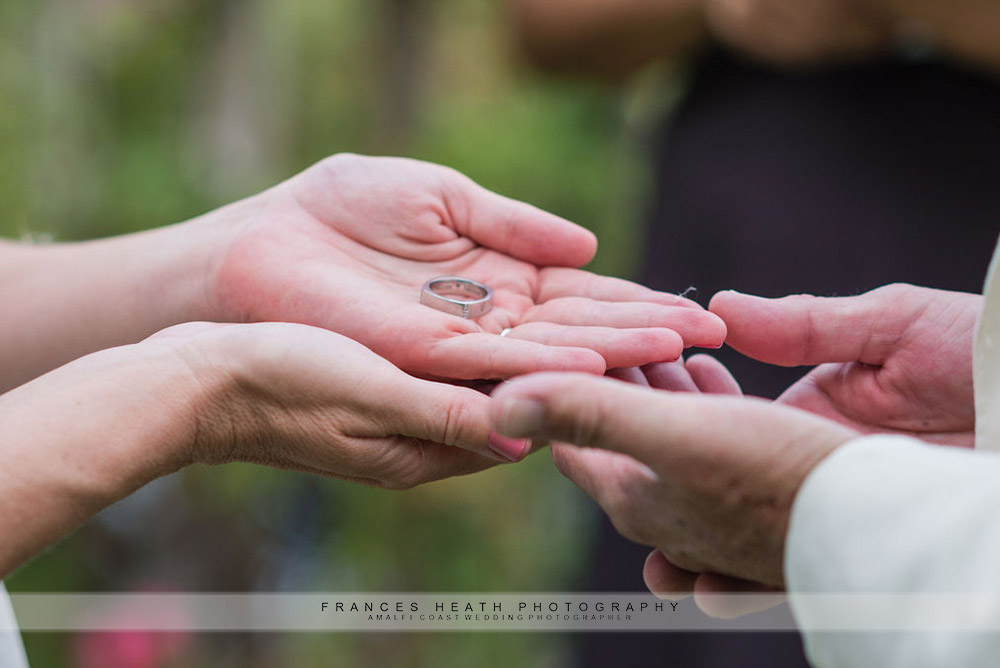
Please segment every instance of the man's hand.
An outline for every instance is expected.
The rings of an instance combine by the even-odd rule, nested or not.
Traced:
[[[242,205],[252,219],[237,224],[234,240],[221,259],[213,291],[220,321],[292,321],[333,330],[355,339],[407,371],[424,376],[462,379],[504,378],[536,370],[572,370],[601,373],[606,369],[676,359],[685,345],[719,346],[725,334],[721,321],[692,302],[631,283],[572,269],[589,261],[597,248],[591,232],[530,206],[491,193],[452,170],[411,160],[340,155],[329,159]],[[440,275],[461,275],[494,287],[494,310],[475,321],[443,313],[419,304],[419,289],[426,280]],[[507,337],[497,337],[504,328],[513,328]]]
[[[556,440],[611,451],[616,459],[602,459],[603,452],[587,451],[574,458],[555,456],[562,471],[601,505],[621,533],[632,540],[656,547],[674,566],[694,573],[707,572],[783,587],[783,553],[792,502],[805,477],[828,453],[857,434],[846,427],[796,409],[738,397],[697,395],[641,388],[612,379],[549,373],[514,380],[501,386],[493,395],[490,415],[495,429],[508,437]]]
[[[973,340],[977,319],[982,307],[982,296],[898,284],[883,287],[856,297],[824,298],[803,295],[771,300],[730,292],[718,293],[709,308],[725,320],[729,330],[727,342],[738,351],[760,361],[783,366],[821,365],[784,392],[778,401],[834,420],[863,433],[885,432],[911,435],[930,442],[971,447],[974,443],[975,414],[972,375]]]

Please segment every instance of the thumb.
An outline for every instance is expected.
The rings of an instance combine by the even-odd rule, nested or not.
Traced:
[[[493,193],[461,175],[456,175],[459,180],[455,188],[449,190],[446,195],[456,231],[479,244],[504,253],[520,260],[541,266],[560,266],[577,267],[585,265],[593,258],[597,248],[597,238],[586,229],[528,204]]]
[[[880,366],[898,345],[899,338],[919,312],[919,304],[909,297],[918,288],[894,284],[858,296],[825,298],[808,295],[796,295],[775,299],[769,299],[728,291],[717,293],[710,302],[709,309],[725,321],[728,331],[727,343],[741,353],[762,362],[784,366],[812,365],[836,362],[859,362]]]
[[[767,471],[777,459],[785,467],[772,473],[796,490],[799,480],[788,473],[793,470],[804,475],[828,452],[855,434],[850,430],[808,413],[753,398],[662,391],[582,374],[540,373],[508,381],[494,391],[489,409],[490,420],[495,430],[506,437],[554,440],[590,447],[596,447],[629,455],[659,473],[677,480],[714,480],[730,472]]]
[[[711,451],[725,448],[731,441],[741,440],[743,433],[730,415],[750,400],[667,392],[643,388],[616,380],[580,374],[540,373],[516,379],[503,384],[495,391],[491,400],[490,417],[495,430],[504,436],[562,441],[581,446],[596,447],[626,454],[658,470],[681,463],[694,464],[712,456]]]
[[[437,382],[413,379],[407,384],[386,398],[389,412],[388,421],[401,435],[465,449],[495,459],[501,458],[505,461],[519,461],[530,452],[530,442],[522,439],[507,439],[491,433],[489,422],[489,397],[473,389]]]

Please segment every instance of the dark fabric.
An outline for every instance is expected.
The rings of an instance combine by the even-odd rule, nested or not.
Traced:
[[[980,292],[1000,224],[1000,85],[982,76],[940,64],[891,62],[801,75],[782,74],[717,52],[700,65],[687,98],[654,144],[658,186],[649,222],[642,280],[654,288],[677,292],[693,285],[704,304],[716,291],[729,288],[770,297],[796,293],[848,295],[898,281],[956,290]],[[799,637],[794,634],[600,634],[581,639],[578,665],[666,665],[690,668],[806,666]],[[624,541],[603,518],[588,585],[595,591],[644,591],[640,570],[648,549]],[[724,349],[718,353],[751,395],[774,396],[803,373],[804,369],[777,369],[757,364]]]

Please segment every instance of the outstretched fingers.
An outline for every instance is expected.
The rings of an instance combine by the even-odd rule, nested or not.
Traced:
[[[550,346],[591,349],[601,355],[609,369],[638,366],[654,362],[676,360],[684,350],[684,341],[676,331],[664,328],[622,328],[591,326],[572,326],[541,322],[531,322],[512,328],[508,334],[508,338],[532,341]]]
[[[522,322],[546,322],[567,325],[624,328],[661,328],[674,330],[682,337],[685,346],[720,347],[726,336],[725,324],[715,315],[703,309],[641,301],[607,301],[586,297],[567,296],[557,298],[538,304],[524,314]]]
[[[538,371],[572,371],[600,375],[607,369],[604,358],[597,352],[588,348],[546,345],[541,343],[488,333],[476,333],[453,336],[436,342],[427,352],[424,362],[426,368],[419,370],[434,376],[468,380],[479,379],[503,379]]]

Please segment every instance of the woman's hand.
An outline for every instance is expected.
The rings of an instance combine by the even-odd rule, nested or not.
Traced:
[[[91,242],[42,246],[0,243],[0,310],[9,326],[0,329],[0,392],[92,351],[136,342],[169,326],[192,321],[233,322],[281,321],[311,325],[348,335],[409,372],[426,377],[462,379],[502,378],[539,369],[572,370],[601,373],[607,368],[676,359],[685,345],[720,346],[726,333],[721,320],[686,299],[571,268],[589,262],[597,246],[591,232],[528,205],[493,194],[453,170],[412,160],[341,155],[326,160],[272,189],[187,222],[142,233]],[[494,311],[476,320],[466,320],[419,304],[420,287],[429,278],[457,274],[483,282],[495,288]],[[513,328],[507,337],[497,336],[504,328]]]
[[[3,426],[4,460],[0,478],[0,577],[111,503],[155,479],[193,463],[251,462],[395,489],[480,470],[502,461],[516,461],[528,453],[528,442],[489,435],[486,396],[470,389],[413,378],[354,341],[321,329],[291,324],[226,325],[195,323],[173,327],[138,344],[107,350],[82,358],[0,396],[0,422]]]
[[[241,325],[191,323],[164,330],[142,343],[139,347],[163,347],[175,353],[191,370],[192,377],[209,390],[197,415],[197,428],[188,459],[189,463],[219,463],[244,461],[397,489],[488,468],[503,456],[508,462],[522,459],[528,452],[527,441],[507,442],[506,448],[490,438],[487,415],[488,397],[473,389],[413,378],[351,339],[318,328],[280,323]]]
[[[218,320],[300,322],[336,331],[359,341],[405,370],[423,376],[461,379],[504,378],[536,370],[576,370],[598,374],[609,368],[676,359],[686,345],[719,346],[726,331],[719,320],[690,301],[618,279],[603,277],[572,268],[590,261],[597,243],[588,231],[528,205],[493,194],[453,170],[411,160],[340,155],[324,161],[271,190],[243,203],[245,213],[236,222],[232,242],[221,259],[213,291]],[[443,313],[418,303],[423,282],[441,275],[458,275],[484,282],[495,290],[493,311],[475,321]],[[507,337],[496,336],[506,328],[512,328]]]

